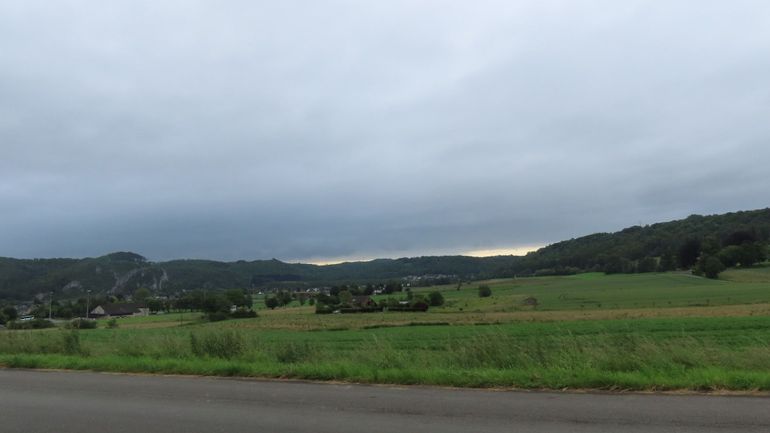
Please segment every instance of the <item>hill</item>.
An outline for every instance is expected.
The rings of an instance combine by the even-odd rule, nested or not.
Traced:
[[[671,260],[663,270],[690,269],[701,254],[718,255],[725,247],[759,243],[764,249],[770,237],[770,208],[758,210],[737,212],[711,216],[691,215],[685,219],[643,226],[633,226],[614,233],[598,233],[549,245],[515,262],[513,270],[520,273],[572,273],[569,271],[607,271],[609,266],[620,264],[620,269],[612,269],[610,273],[623,272],[651,271],[657,269],[638,269],[645,259],[659,259]]]
[[[51,292],[68,297],[80,296],[88,290],[94,293],[129,294],[139,287],[146,287],[157,293],[171,294],[199,288],[211,289],[279,287],[307,287],[355,282],[359,283],[380,282],[412,276],[424,277],[425,281],[510,277],[516,275],[545,275],[570,274],[587,271],[624,272],[628,273],[691,268],[702,254],[718,255],[726,262],[731,258],[720,255],[745,245],[759,245],[764,254],[770,235],[770,208],[708,216],[692,215],[686,219],[643,226],[633,226],[615,233],[599,233],[553,244],[523,256],[472,257],[460,256],[432,256],[411,258],[385,259],[322,266],[269,260],[222,262],[207,260],[177,260],[153,263],[136,253],[118,252],[95,258],[26,259],[0,258],[0,299],[26,301],[37,295]]]

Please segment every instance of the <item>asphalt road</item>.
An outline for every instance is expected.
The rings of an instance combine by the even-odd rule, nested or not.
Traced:
[[[396,432],[401,433],[454,432],[558,433],[563,432],[770,432],[770,398],[746,397],[586,394],[468,390],[415,387],[397,387],[181,377],[122,375],[74,372],[55,372],[0,369],[0,430],[4,433],[76,433],[94,431],[116,433],[248,432],[283,433],[293,432],[324,433]]]

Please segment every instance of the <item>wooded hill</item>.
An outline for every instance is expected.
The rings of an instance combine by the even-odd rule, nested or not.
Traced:
[[[414,276],[430,276],[423,281],[489,278],[573,273],[585,271],[642,272],[698,267],[704,257],[716,258],[726,266],[747,265],[749,261],[765,260],[770,233],[770,208],[708,216],[692,215],[686,219],[644,226],[633,226],[615,233],[600,233],[556,243],[524,256],[502,256],[482,258],[459,256],[433,256],[412,258],[386,259],[323,266],[287,263],[276,260],[222,262],[207,260],[176,260],[164,262],[150,262],[140,255],[128,252],[119,252],[96,258],[72,259],[24,259],[0,258],[0,299],[26,301],[38,294],[56,293],[60,296],[81,296],[87,289],[95,293],[130,294],[139,287],[146,287],[157,294],[174,294],[184,290],[204,289],[299,287],[353,283],[374,283]]]

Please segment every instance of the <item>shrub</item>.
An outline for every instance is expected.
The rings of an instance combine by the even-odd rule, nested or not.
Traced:
[[[95,329],[97,326],[97,322],[94,320],[89,320],[78,318],[68,322],[65,326],[66,329]]]
[[[445,300],[442,294],[438,291],[434,291],[429,294],[429,302],[431,306],[440,306],[444,304]]]
[[[718,278],[719,273],[725,270],[725,266],[717,257],[713,256],[705,256],[700,258],[696,267],[695,273],[699,275],[705,275],[707,278],[714,279]]]
[[[116,319],[115,318],[111,318],[113,319],[108,320],[106,326],[109,329],[114,329],[118,328],[118,324]]]
[[[212,322],[228,320],[229,316],[227,313],[220,311],[214,311],[216,312],[212,312],[207,315],[208,320]]]
[[[71,331],[62,333],[62,344],[61,353],[68,355],[81,355],[85,353],[80,343],[79,333],[74,329]]]
[[[313,347],[306,342],[289,342],[277,347],[275,353],[276,360],[282,363],[295,363],[304,361],[309,359],[314,356],[315,351]]]
[[[483,298],[484,297],[490,297],[492,294],[491,288],[487,285],[480,285],[478,288],[478,296]]]
[[[34,320],[22,321],[12,321],[7,324],[8,329],[20,330],[25,329],[40,329],[56,327],[54,323],[48,320],[44,319],[32,319]]]
[[[229,315],[233,318],[255,318],[258,316],[256,312],[257,311],[249,310],[238,309]]]
[[[279,300],[274,296],[269,296],[264,299],[265,306],[270,309],[274,309],[279,306]]]

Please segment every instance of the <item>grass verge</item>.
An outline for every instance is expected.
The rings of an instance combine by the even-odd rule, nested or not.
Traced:
[[[608,390],[770,390],[770,317],[737,317],[733,318],[686,318],[558,322],[525,322],[484,326],[433,324],[410,326],[311,332],[284,330],[257,331],[216,325],[141,330],[123,329],[20,331],[0,333],[0,364],[16,368],[47,368],[122,372],[307,379],[396,384],[417,384],[468,387],[508,387],[542,389],[584,388]]]

